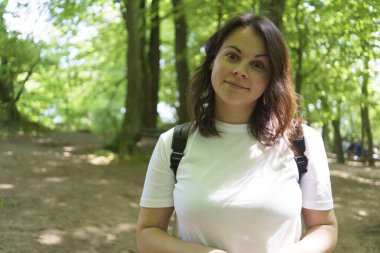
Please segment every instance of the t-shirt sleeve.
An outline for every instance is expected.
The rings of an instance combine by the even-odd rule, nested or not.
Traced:
[[[173,200],[173,192],[175,181],[174,172],[170,169],[170,165],[169,156],[171,151],[172,130],[169,131],[161,135],[157,143],[153,152],[148,166],[143,192],[141,197],[140,204],[142,207],[155,208],[166,207],[170,207],[174,205]]]
[[[302,198],[304,208],[316,210],[329,210],[333,208],[333,201],[331,187],[330,175],[328,161],[323,141],[321,135],[313,129],[307,126],[303,126],[306,149],[305,154],[308,159],[308,172],[304,174],[301,180]]]

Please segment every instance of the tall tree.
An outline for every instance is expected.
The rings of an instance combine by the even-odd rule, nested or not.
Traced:
[[[30,39],[22,39],[17,32],[9,32],[5,24],[4,15],[6,12],[6,8],[8,1],[4,1],[0,3],[0,107],[0,113],[4,115],[0,119],[3,120],[15,123],[20,123],[22,117],[17,106],[17,104],[25,90],[25,83],[29,80],[40,60],[40,47]]]
[[[121,8],[128,35],[127,36],[127,67],[126,71],[127,75],[125,104],[126,112],[125,112],[119,137],[119,154],[122,159],[124,155],[130,155],[136,152],[136,143],[140,137],[142,121],[142,112],[140,104],[141,93],[142,71],[140,52],[140,37],[141,39],[140,31],[141,21],[140,23],[139,6],[139,0],[123,0]]]
[[[178,117],[178,121],[181,123],[188,121],[188,117],[186,103],[186,94],[189,83],[189,76],[190,76],[187,59],[187,21],[186,21],[184,4],[182,0],[172,0],[175,28],[175,61],[177,76],[177,81],[179,93],[179,105],[177,109]]]
[[[264,0],[262,1],[261,2],[260,11],[271,19],[274,24],[281,30],[282,30],[283,22],[282,17],[283,19],[283,14],[285,6],[285,0]]]
[[[335,118],[337,119],[332,120],[332,123],[334,131],[334,151],[337,155],[337,162],[343,164],[344,162],[344,153],[342,147],[342,140],[340,128],[340,124],[341,118],[339,117]]]
[[[160,48],[160,27],[159,4],[159,0],[153,0],[151,4],[150,23],[150,36],[149,40],[148,63],[149,75],[148,84],[145,91],[146,95],[146,105],[144,115],[144,127],[152,129],[156,128],[157,119],[158,115],[157,111],[158,97],[159,84],[160,74]]]
[[[141,72],[141,90],[142,90],[140,100],[142,122],[142,126],[145,126],[145,122],[147,115],[146,116],[147,106],[147,92],[150,81],[150,75],[148,59],[147,54],[147,49],[148,51],[147,44],[146,32],[147,27],[146,16],[147,16],[146,1],[144,0],[139,0],[139,10],[138,12],[140,17],[140,31],[139,35],[140,45]]]
[[[225,0],[218,0],[217,5],[217,29],[219,29],[220,28],[222,24],[223,14],[223,8],[225,4]]]
[[[373,139],[370,121],[369,114],[368,97],[369,97],[368,93],[369,75],[369,60],[366,56],[365,63],[363,77],[362,87],[361,89],[362,97],[360,105],[361,112],[362,126],[362,146],[364,149],[367,143],[368,147],[367,160],[369,163],[369,165],[374,166],[375,162],[373,156]]]
[[[296,48],[297,64],[295,68],[296,69],[295,74],[295,81],[296,93],[301,94],[302,85],[303,83],[303,79],[304,75],[302,74],[303,68],[303,54],[306,47],[307,41],[307,36],[305,33],[305,26],[303,25],[303,21],[301,21],[300,16],[300,11],[301,13],[300,6],[300,0],[295,1],[295,13],[296,11],[295,18],[296,25],[298,32],[298,47]]]

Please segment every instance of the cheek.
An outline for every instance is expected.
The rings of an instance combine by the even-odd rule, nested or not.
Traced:
[[[216,64],[214,64],[212,68],[211,77],[212,86],[214,86],[219,80],[218,81],[219,77],[219,72],[220,74],[219,66]]]
[[[265,90],[269,83],[269,77],[265,74],[260,75],[256,76],[253,80],[253,82],[259,84],[257,85],[260,89]]]
[[[263,83],[260,87],[260,96],[264,95],[265,92],[268,86],[268,82],[266,81],[267,82],[263,82]]]
[[[212,80],[217,80],[224,79],[224,77],[228,72],[228,70],[225,65],[224,67],[222,64],[216,63],[215,63],[212,68],[212,72],[211,76]]]
[[[268,85],[268,82],[266,81],[262,83],[261,88],[261,93],[262,95],[265,91]]]
[[[211,85],[214,91],[215,91],[216,86],[216,82],[217,84],[218,82],[216,75],[215,69],[213,69],[211,75]]]

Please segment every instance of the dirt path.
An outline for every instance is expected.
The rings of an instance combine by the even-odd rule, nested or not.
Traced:
[[[129,164],[125,166],[109,163],[112,158],[105,152],[93,153],[101,147],[100,142],[89,135],[83,134],[53,134],[32,138],[14,138],[8,141],[0,141],[0,252],[5,253],[15,252],[19,253],[50,252],[61,253],[130,252],[135,252],[135,224],[138,212],[138,202],[145,173],[145,167],[143,163]]]
[[[0,140],[0,253],[42,253],[46,252],[63,253],[119,253],[136,252],[135,241],[135,227],[138,211],[138,204],[145,174],[146,161],[130,162],[123,166],[111,161],[113,155],[104,151],[99,151],[101,141],[88,134],[83,133],[61,134],[54,133],[33,137],[16,137],[6,140]],[[339,244],[335,252],[375,253],[380,251],[380,169],[337,165],[331,164],[332,176],[337,215],[340,225],[340,237]]]

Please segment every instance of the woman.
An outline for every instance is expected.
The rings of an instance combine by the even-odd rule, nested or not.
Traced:
[[[327,160],[322,140],[318,133],[309,127],[300,124],[294,117],[297,113],[296,97],[290,78],[289,59],[286,44],[282,35],[269,19],[251,14],[242,14],[231,19],[207,41],[205,46],[206,54],[205,61],[194,73],[189,90],[189,107],[192,111],[193,127],[176,176],[170,168],[170,158],[173,129],[161,135],[150,161],[141,201],[141,208],[137,229],[137,245],[140,253],[179,252],[226,252],[230,253],[267,252],[283,253],[288,252],[332,252],[337,240],[337,225],[334,213]],[[304,134],[307,156],[309,160],[308,172],[304,175],[300,184],[291,141],[300,137]],[[175,237],[167,233],[170,217],[175,209],[178,221]],[[302,236],[302,216],[305,226],[305,232]]]

